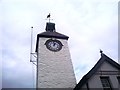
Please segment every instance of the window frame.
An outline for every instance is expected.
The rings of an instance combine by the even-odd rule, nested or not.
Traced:
[[[120,76],[117,76],[118,84],[120,84]]]
[[[101,83],[103,88],[103,90],[112,90],[112,86],[110,80],[111,79],[107,76],[100,76]],[[107,83],[106,84],[106,82],[107,82]]]

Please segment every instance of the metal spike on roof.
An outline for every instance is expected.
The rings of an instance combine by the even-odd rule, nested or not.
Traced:
[[[102,55],[103,52],[100,48],[100,52]]]

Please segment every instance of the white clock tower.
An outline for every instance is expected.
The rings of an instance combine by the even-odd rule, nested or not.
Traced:
[[[37,55],[37,88],[74,88],[76,85],[76,81],[75,77],[72,63],[68,46],[68,44],[67,42],[69,37],[65,35],[59,33],[55,31],[55,24],[50,22],[46,23],[46,31],[41,33],[37,35],[36,51]]]

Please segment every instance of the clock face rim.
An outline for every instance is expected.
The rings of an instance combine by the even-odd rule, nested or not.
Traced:
[[[61,50],[63,45],[62,44],[59,40],[55,39],[56,40],[50,39],[48,39],[45,43],[45,44],[48,50],[49,49],[50,51],[57,52]],[[56,45],[53,45],[54,44]]]

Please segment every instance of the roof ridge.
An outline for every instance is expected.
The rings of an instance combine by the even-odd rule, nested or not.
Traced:
[[[104,54],[102,54],[101,57],[104,57],[107,62],[113,65],[118,67],[119,68],[120,68],[120,64],[118,63],[117,62],[106,55]]]

